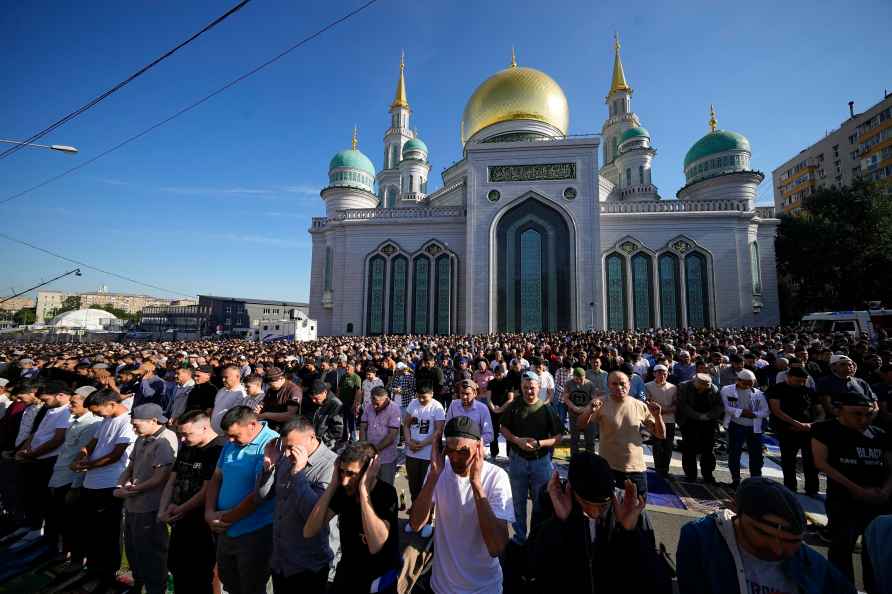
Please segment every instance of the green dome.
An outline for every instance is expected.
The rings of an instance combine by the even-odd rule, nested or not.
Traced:
[[[329,171],[339,168],[349,168],[359,170],[366,173],[374,178],[375,174],[375,170],[371,161],[361,152],[357,150],[346,149],[339,152],[330,160]]]
[[[413,138],[404,144],[402,151],[402,155],[405,157],[406,154],[411,151],[423,151],[426,155],[429,154],[428,149],[426,145],[421,139],[417,138]]]
[[[636,137],[643,137],[650,138],[650,134],[645,128],[641,127],[634,127],[629,129],[622,133],[619,140],[619,144]]]
[[[740,134],[735,132],[723,130],[716,130],[705,135],[694,144],[687,153],[683,163],[685,169],[692,163],[708,156],[718,153],[735,150],[739,150],[751,152],[751,148],[748,139]]]

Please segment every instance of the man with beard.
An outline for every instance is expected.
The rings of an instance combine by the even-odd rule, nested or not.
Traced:
[[[395,594],[400,565],[400,559],[397,529],[398,523],[398,502],[395,487],[377,478],[381,463],[374,447],[366,441],[349,443],[337,460],[331,482],[314,507],[304,526],[303,538],[312,538],[337,515],[342,555],[338,565],[331,594],[353,594],[361,592]]]
[[[671,579],[657,557],[654,532],[645,511],[645,502],[631,480],[626,480],[621,491],[615,489],[614,473],[606,460],[591,452],[579,452],[571,456],[567,483],[563,483],[555,471],[541,497],[549,516],[530,536],[528,553],[529,565],[538,591],[569,592],[619,592],[629,590],[651,594],[669,594],[672,590]]]
[[[484,460],[485,448],[479,425],[469,417],[457,416],[447,422],[444,431],[446,440],[445,456],[435,444],[427,479],[411,510],[410,522],[413,529],[418,530],[424,525],[432,509],[436,506],[437,513],[431,586],[434,592],[456,594],[500,594],[502,590],[502,572],[499,557],[508,543],[508,524],[514,520],[510,481],[504,470]]]

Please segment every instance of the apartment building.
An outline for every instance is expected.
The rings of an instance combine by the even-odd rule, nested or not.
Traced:
[[[803,198],[822,188],[848,186],[858,179],[870,179],[886,184],[892,179],[892,93],[884,93],[884,99],[862,113],[855,113],[853,102],[849,103],[850,117],[837,128],[772,171],[775,209],[777,213],[796,214],[801,207]]]

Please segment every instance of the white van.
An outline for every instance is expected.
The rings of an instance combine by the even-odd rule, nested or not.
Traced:
[[[873,309],[868,310],[829,312],[819,312],[805,315],[802,319],[803,326],[810,331],[824,333],[845,333],[854,338],[860,337],[862,333],[866,333],[872,343],[878,340],[878,331],[882,329],[892,335],[892,309]]]

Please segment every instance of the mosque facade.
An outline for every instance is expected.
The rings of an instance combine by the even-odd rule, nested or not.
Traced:
[[[672,200],[662,197],[650,178],[657,152],[632,105],[632,90],[625,77],[617,39],[611,86],[605,100],[608,113],[600,135],[568,136],[569,107],[562,89],[548,74],[516,63],[486,79],[468,99],[460,125],[462,158],[442,172],[442,188],[428,193],[429,149],[410,126],[411,112],[402,62],[384,141],[382,166],[379,170],[357,147],[355,132],[352,148],[338,152],[329,163],[329,184],[320,192],[327,212],[311,222],[310,317],[318,321],[318,335],[461,334],[639,328],[771,326],[779,322],[774,240],[778,223],[772,208],[755,206],[757,189],[764,176],[750,167],[751,147],[744,135],[719,128],[712,108],[707,133],[692,145],[683,162],[686,183]]]

